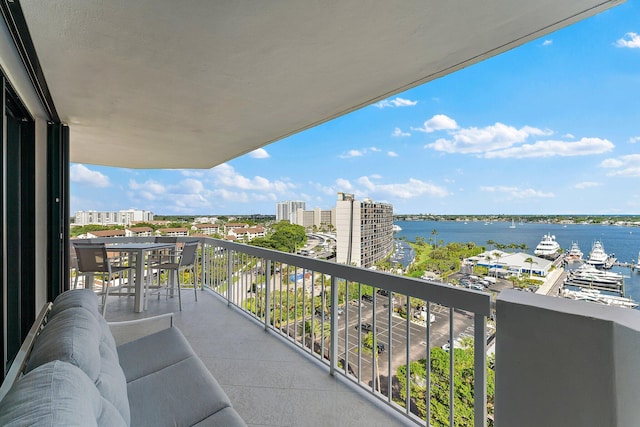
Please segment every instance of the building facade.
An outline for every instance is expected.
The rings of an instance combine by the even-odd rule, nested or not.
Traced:
[[[295,219],[296,221],[295,215],[298,209],[306,210],[306,203],[302,201],[286,201],[277,203],[276,210],[276,221],[281,221],[285,220],[294,223]]]
[[[131,209],[126,210],[114,211],[77,211],[75,214],[75,225],[86,225],[90,224],[107,225],[130,225],[139,222],[151,222],[154,218],[154,214],[150,211]]]
[[[393,208],[391,204],[375,202],[369,199],[359,201],[351,194],[339,193],[335,211],[336,217],[337,262],[364,267],[371,267],[377,262],[390,255],[393,249]]]
[[[329,228],[333,229],[335,226],[335,209],[329,210],[322,210],[318,207],[313,210],[298,209],[290,222],[304,227],[308,229],[315,227],[319,229],[325,228]]]

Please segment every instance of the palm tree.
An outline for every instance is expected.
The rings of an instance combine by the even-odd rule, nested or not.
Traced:
[[[534,263],[537,264],[532,258],[533,257],[529,257],[525,259],[524,262],[530,263],[530,275],[529,277],[531,280],[532,276],[532,266]]]
[[[436,229],[434,229],[431,231],[431,235],[435,236],[434,237],[434,242],[436,241],[438,233]]]

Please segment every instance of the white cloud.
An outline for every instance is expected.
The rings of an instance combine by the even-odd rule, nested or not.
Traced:
[[[628,48],[640,48],[640,35],[634,32],[627,32],[625,36],[621,38],[616,41],[615,46],[619,47]]]
[[[509,197],[518,199],[531,198],[552,198],[556,196],[553,193],[536,190],[530,188],[524,189],[518,187],[512,186],[481,186],[480,189],[482,191],[492,193],[501,193],[505,194]]]
[[[397,157],[399,156],[396,152],[392,151],[390,151],[386,154],[390,157]]]
[[[340,158],[347,159],[345,158],[361,157],[371,152],[381,152],[380,148],[374,147],[370,147],[357,150],[359,149],[354,149],[350,150],[347,152],[338,156]]]
[[[386,99],[374,104],[374,106],[381,109],[389,107],[393,108],[394,107],[402,107],[415,106],[419,101],[413,101],[405,99],[398,97],[394,98],[396,99],[390,100]]]
[[[249,156],[253,158],[260,159],[269,158],[270,156],[266,150],[262,148],[259,148],[249,153]]]
[[[640,154],[632,154],[615,158],[606,159],[599,165],[604,168],[614,169],[606,175],[611,176],[617,176],[636,177],[640,176]]]
[[[634,136],[636,137],[632,137],[629,139],[629,143],[634,144],[640,142],[640,136]]]
[[[413,130],[422,132],[429,133],[440,130],[453,130],[459,128],[455,120],[445,115],[439,114],[434,116],[428,120],[423,123],[423,128],[410,128]]]
[[[350,191],[354,188],[353,187],[349,180],[343,179],[344,178],[340,178],[336,179],[336,187],[338,188],[342,188],[346,191]],[[332,191],[333,194],[337,191]]]
[[[111,185],[108,177],[100,172],[91,170],[85,166],[81,164],[75,164],[70,167],[70,180],[75,183],[88,185],[94,187],[103,188],[108,187]]]
[[[589,181],[584,181],[586,182],[580,182],[574,185],[574,188],[577,189],[584,189],[596,187],[603,185],[601,183]]]
[[[556,156],[565,157],[579,156],[601,154],[613,150],[614,144],[605,139],[595,138],[583,138],[578,141],[568,141],[552,140],[540,141],[530,144],[526,144],[514,147],[486,152],[484,158],[531,158],[552,157]]]
[[[236,188],[249,191],[273,192],[282,194],[296,187],[292,183],[279,180],[273,181],[260,176],[256,176],[252,178],[248,178],[236,172],[234,168],[226,163],[224,163],[211,169],[210,171],[216,187],[221,186],[232,188]]]
[[[129,196],[134,199],[142,199],[153,203],[157,206],[166,206],[179,211],[187,211],[196,208],[207,208],[212,206],[211,202],[213,193],[205,187],[202,181],[196,179],[188,178],[172,184],[165,185],[154,180],[148,180],[141,183],[134,180],[129,180]]]
[[[450,139],[441,138],[430,144],[425,145],[425,148],[431,148],[437,151],[449,153],[476,154],[488,152],[496,150],[503,150],[511,147],[516,144],[524,142],[529,136],[546,135],[550,134],[551,132],[528,126],[525,126],[519,129],[498,122],[494,125],[481,128],[472,127],[459,129],[452,133]]]
[[[574,134],[568,133],[564,135],[564,138],[569,139],[575,139],[575,136],[573,135]]]
[[[407,137],[411,136],[411,133],[407,132],[403,132],[400,128],[396,127],[391,135],[391,136],[396,137]]]
[[[552,44],[553,42],[553,40],[549,39],[543,41],[542,46],[547,46]]]
[[[366,151],[367,150],[359,150],[354,149],[350,150],[346,153],[338,156],[341,158],[345,158],[360,157],[364,155]]]
[[[438,197],[441,198],[450,195],[445,188],[413,178],[409,178],[408,182],[402,183],[380,184],[375,183],[369,178],[378,178],[373,176],[372,177],[362,176],[357,181],[364,189],[363,193],[373,196],[377,195],[382,197],[408,199],[426,196]]]

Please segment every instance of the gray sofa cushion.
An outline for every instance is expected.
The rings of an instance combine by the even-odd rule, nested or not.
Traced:
[[[100,337],[100,328],[97,319],[83,308],[73,307],[56,314],[50,319],[35,342],[31,355],[25,369],[28,372],[45,363],[55,360],[60,360],[71,363],[84,371],[92,381],[96,380],[100,372],[100,355],[99,351]]]
[[[125,377],[118,360],[117,350],[113,347],[103,338],[99,320],[85,308],[71,306],[62,311],[59,311],[52,316],[37,339],[24,372],[29,372],[37,367],[54,360],[59,360],[73,364],[82,370],[95,385],[102,396],[112,403],[118,410],[127,424],[130,419],[130,414]]]
[[[101,397],[95,386],[80,369],[68,363],[59,361],[54,361],[39,366],[18,380],[13,386],[7,395],[0,403],[0,426],[76,426],[80,427],[89,426],[104,426],[115,427],[128,425],[117,410],[108,401]]]
[[[57,297],[54,301],[53,306],[49,314],[49,317],[53,317],[58,313],[72,307],[81,307],[86,309],[92,313],[96,317],[102,317],[98,310],[98,299],[94,291],[90,289],[77,289],[64,292]]]
[[[222,389],[201,361],[195,355],[182,361],[128,383],[128,393],[131,410],[131,426],[185,425],[190,426],[202,421],[224,409],[231,407],[231,403]]]
[[[122,345],[117,348],[120,364],[124,372],[127,383],[144,376],[151,374],[194,355],[192,348],[178,328],[172,327],[131,342]]]

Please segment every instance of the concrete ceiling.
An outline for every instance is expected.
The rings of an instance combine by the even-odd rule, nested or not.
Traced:
[[[422,0],[418,1],[352,0],[301,1],[297,0],[189,0],[109,0],[21,0],[22,8],[58,113],[71,131],[71,159],[75,162],[137,168],[209,168],[280,139],[493,56],[619,3],[599,0]]]

